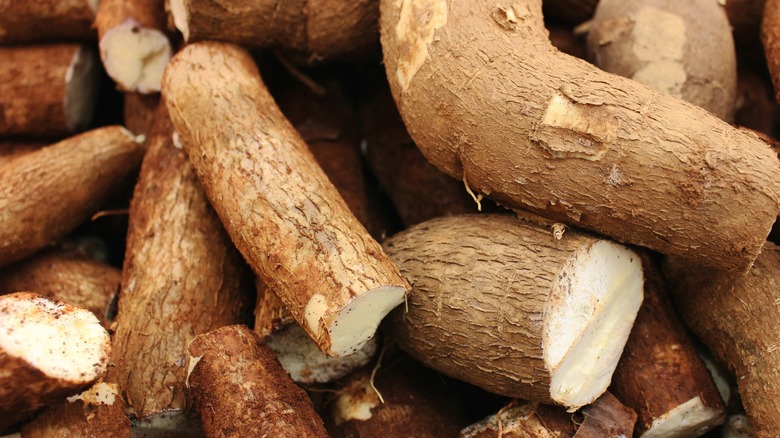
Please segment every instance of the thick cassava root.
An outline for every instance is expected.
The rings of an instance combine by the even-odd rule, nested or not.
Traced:
[[[610,389],[622,402],[638,413],[637,438],[662,438],[699,436],[725,421],[726,409],[713,380],[681,323],[678,319],[658,270],[650,256],[646,252],[640,254],[645,276],[644,300],[625,348],[612,379]]]
[[[100,0],[95,24],[99,35],[100,56],[106,71],[121,90],[146,94],[160,91],[160,82],[164,69],[172,54],[172,46],[165,33],[166,25],[166,17],[162,0]]]
[[[724,8],[713,0],[691,0],[682,2],[673,0],[601,0],[589,27],[588,46],[590,57],[598,67],[608,72],[631,78],[664,94],[680,98],[708,110],[727,122],[733,121],[735,108],[737,81],[736,53],[730,25]]]
[[[345,1],[341,0],[274,1],[268,0],[248,1],[244,0],[236,2],[227,7],[218,1],[210,0],[171,0],[170,5],[175,25],[182,33],[186,41],[219,40],[251,47],[276,47],[291,50],[308,58],[309,62],[343,57],[368,51],[377,44],[378,0]]]
[[[256,334],[244,326],[234,326],[221,328],[197,337],[190,343],[187,384],[193,397],[196,408],[200,413],[206,435],[210,437],[288,436],[311,437],[328,437],[322,422],[316,413],[306,393],[295,385],[276,359],[272,350],[261,342]]]
[[[502,395],[552,403],[575,409],[592,402],[606,390],[642,301],[642,271],[639,256],[621,245],[568,230],[559,240],[547,229],[526,224],[510,216],[484,215],[434,219],[411,228],[386,241],[385,250],[414,287],[408,301],[408,312],[401,308],[394,312],[388,326],[394,340],[414,358],[443,373]]]
[[[174,146],[172,129],[165,106],[161,105],[156,115],[156,120],[130,208],[130,219],[112,360],[108,381],[118,383],[136,417],[147,418],[158,414],[184,410],[187,406],[185,386],[187,345],[197,335],[222,326],[242,322],[242,317],[249,305],[242,283],[244,268],[239,255],[232,246],[216,215],[210,207],[196,176],[183,151]]]
[[[272,101],[249,53],[235,46],[218,43],[196,43],[187,46],[173,58],[163,78],[163,92],[175,127],[209,198],[236,246],[261,280],[275,292],[296,320],[329,356],[343,356],[357,351],[373,336],[380,321],[390,310],[402,302],[409,286],[369,234],[354,216],[297,134]]]
[[[672,297],[682,318],[699,339],[707,345],[718,360],[725,364],[736,374],[739,391],[746,412],[758,437],[774,437],[780,429],[780,350],[780,303],[776,293],[780,288],[780,248],[767,242],[749,274],[736,278],[725,273],[690,266],[678,260],[667,259],[664,264],[664,274],[669,282]]]
[[[58,43],[35,46],[18,46],[0,47],[0,96],[0,135],[9,135],[58,139],[74,132],[85,129],[91,121],[99,84],[99,63],[90,46],[73,43]]]
[[[62,39],[69,40],[92,40],[96,39],[96,33],[92,26],[97,8],[98,0],[5,0],[0,5],[0,44],[11,44]]]
[[[139,163],[143,154],[143,148],[126,129],[116,126],[96,129],[13,159],[0,167],[0,266],[22,259],[72,230],[96,210],[111,192],[115,185],[123,180]]]
[[[523,208],[628,242],[732,271],[746,272],[759,252],[780,209],[780,165],[767,145],[754,135],[729,126],[706,111],[671,97],[662,96],[634,81],[610,75],[586,63],[557,52],[549,42],[541,14],[541,0],[504,0],[500,2],[459,2],[444,0],[383,0],[380,14],[385,66],[393,94],[411,136],[429,160],[450,175],[465,182],[471,190],[512,208]]]
[[[89,311],[31,293],[21,292],[0,296],[0,432],[10,425],[24,418],[43,406],[59,402],[76,393],[102,376],[106,369],[110,352],[110,340],[109,335],[94,315]]]

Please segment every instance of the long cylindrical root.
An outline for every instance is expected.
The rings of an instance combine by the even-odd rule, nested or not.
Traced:
[[[112,266],[84,257],[80,257],[61,251],[45,251],[0,270],[0,293],[7,293],[25,291],[33,291],[38,294],[90,310],[107,329],[111,323],[109,318],[112,305],[118,293],[121,280],[121,271]]]
[[[65,40],[96,40],[96,32],[92,27],[97,7],[98,0],[38,0],[34,1],[16,0],[0,2],[0,44],[14,44],[40,41]]]
[[[353,374],[341,384],[335,397],[330,403],[332,419],[328,424],[330,435],[335,438],[360,437],[376,436],[381,430],[381,435],[387,438],[399,438],[414,437],[421,438],[454,437],[467,423],[467,415],[453,391],[436,373],[407,358],[401,358],[402,363],[385,364],[388,368],[379,367],[374,376],[369,370]]]
[[[460,431],[460,438],[492,438],[498,436],[514,438],[583,438],[628,437],[632,436],[637,416],[635,412],[620,403],[614,396],[607,392],[580,412],[571,414],[560,408],[542,405],[538,403],[516,400],[496,414],[488,417]]]
[[[305,392],[294,384],[276,359],[272,350],[261,342],[257,334],[243,326],[226,326],[195,338],[190,344],[187,382],[196,407],[200,413],[206,435],[210,437],[237,436],[271,436],[327,437],[322,421],[314,411],[312,404]]]
[[[308,57],[309,61],[339,58],[365,52],[377,44],[378,0],[346,1],[342,0],[274,1],[266,0],[242,1],[228,9],[210,0],[171,0],[170,5],[175,25],[182,33],[186,41],[219,40],[251,47],[276,47],[290,50]]]
[[[242,285],[243,265],[211,207],[184,152],[174,146],[172,129],[165,106],[161,105],[130,208],[130,219],[112,360],[108,381],[118,383],[136,417],[143,418],[164,412],[185,409],[187,405],[185,386],[187,345],[197,335],[222,326],[240,322],[244,311],[249,306]]]
[[[0,383],[0,431],[46,405],[58,403],[101,377],[107,368],[110,351],[110,336],[90,311],[32,294],[23,292],[0,296]]]
[[[726,414],[726,409],[711,376],[677,317],[657,268],[649,256],[644,252],[642,259],[645,276],[644,300],[622,356],[612,379],[611,390],[622,402],[636,410],[638,415],[637,436],[642,438],[699,436],[723,422]]]
[[[367,365],[376,352],[378,343],[376,337],[372,338],[359,351],[342,357],[330,357],[324,354],[315,343],[297,323],[274,292],[257,280],[257,305],[255,309],[255,321],[254,330],[273,351],[282,366],[296,383],[305,384],[330,382],[343,377],[355,370]]]
[[[36,46],[18,46],[0,47],[0,97],[0,135],[11,135],[33,137],[59,138],[86,128],[91,120],[99,86],[99,63],[93,51],[86,45],[71,43],[62,43]]]
[[[664,265],[664,274],[670,282],[671,294],[683,319],[691,329],[712,351],[715,356],[736,374],[738,387],[744,406],[758,437],[773,437],[780,428],[780,351],[777,347],[780,343],[780,301],[777,297],[777,292],[780,288],[780,249],[768,242],[749,273],[745,276],[735,277],[726,273],[692,267],[677,260],[668,259]]]
[[[16,158],[0,167],[0,266],[22,259],[74,229],[100,206],[118,183],[122,181],[139,163],[143,155],[143,148],[126,129],[116,126],[93,130]]]
[[[273,102],[250,55],[239,47],[218,43],[195,43],[187,46],[172,60],[163,79],[163,91],[176,129],[209,198],[236,246],[264,283],[273,289],[296,320],[329,356],[343,356],[357,351],[373,336],[380,321],[391,309],[402,303],[409,286],[381,249],[355,217],[298,135]]]
[[[598,5],[589,29],[588,42],[590,57],[599,68],[637,81],[664,94],[680,98],[708,110],[725,121],[733,121],[736,99],[737,77],[736,54],[730,25],[725,10],[719,3],[708,0],[691,0],[682,2],[673,0],[601,0]]]
[[[39,149],[49,144],[47,142],[35,141],[0,141],[0,167],[6,162],[14,158]]]
[[[100,56],[106,71],[121,90],[146,94],[160,91],[160,82],[164,69],[172,54],[172,46],[166,34],[166,17],[162,0],[100,0],[97,16],[95,23],[99,36]]]
[[[761,27],[761,37],[769,70],[775,89],[775,100],[780,104],[780,0],[766,0]]]
[[[435,219],[418,225],[389,239],[385,244],[386,251],[414,287],[408,302],[408,313],[401,307],[394,313],[388,326],[397,343],[419,361],[445,374],[502,395],[557,404],[575,409],[592,402],[606,390],[642,301],[642,271],[639,256],[629,249],[609,241],[567,231],[560,240],[544,228],[528,225],[511,216],[481,215]]]
[[[385,83],[383,87],[375,89],[372,93],[364,93],[360,105],[359,117],[363,135],[366,141],[366,159],[380,186],[388,196],[404,224],[410,226],[438,217],[477,212],[477,205],[464,189],[462,182],[453,179],[440,171],[428,162],[409,136]]]
[[[70,397],[63,403],[47,409],[38,414],[34,420],[22,426],[22,438],[73,437],[77,436],[131,438],[131,425],[130,420],[125,413],[125,406],[117,385],[100,382],[80,394]]]
[[[669,96],[663,96],[632,80],[611,75],[554,49],[548,40],[541,12],[541,0],[489,2],[410,1],[382,0],[381,23],[385,66],[393,94],[409,132],[428,160],[453,177],[464,181],[474,193],[485,195],[508,207],[529,209],[555,220],[570,223],[617,239],[732,271],[747,272],[780,212],[780,163],[766,144],[751,133],[738,130],[704,110]]]

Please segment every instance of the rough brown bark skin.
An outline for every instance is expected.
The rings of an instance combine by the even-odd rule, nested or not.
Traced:
[[[139,27],[145,27],[165,31],[167,19],[163,5],[163,0],[100,0],[95,25],[98,31],[99,38],[102,39],[106,32],[130,19],[138,23]]]
[[[646,252],[641,252],[645,279],[644,300],[618,366],[614,374],[610,389],[621,401],[638,413],[637,435],[641,435],[651,428],[653,421],[692,399],[699,397],[703,406],[721,411],[720,422],[709,420],[701,434],[725,420],[726,410],[711,376],[697,352],[690,338],[676,314],[668,295],[663,281],[654,262]]]
[[[0,165],[2,165],[6,162],[16,157],[41,148],[49,144],[45,142],[26,141],[24,142],[18,141],[0,141]]]
[[[349,347],[349,351],[331,351],[330,325],[335,317],[357,297],[380,287],[393,286],[409,290],[407,283],[352,213],[319,166],[301,138],[283,116],[268,93],[249,54],[238,47],[219,43],[197,43],[186,46],[170,63],[163,78],[163,91],[175,127],[209,198],[235,244],[264,283],[273,289],[298,322],[328,355],[342,355],[358,349],[360,345]],[[321,303],[324,310],[319,311],[317,306],[306,308],[309,303]]]
[[[94,397],[95,388],[102,384],[97,384],[90,389],[86,391],[72,401],[67,401],[59,405],[51,407],[38,414],[34,420],[22,426],[21,437],[26,438],[84,437],[97,438],[131,438],[131,423],[124,410],[124,403],[116,388],[111,402],[102,401]],[[105,387],[100,390],[105,391]]]
[[[161,104],[131,205],[129,227],[112,360],[108,381],[119,383],[129,406],[140,419],[165,411],[185,409],[187,405],[185,390],[187,345],[197,335],[222,326],[240,322],[244,311],[249,305],[242,283],[244,277],[243,264],[210,206],[185,153],[173,145],[172,136],[173,131],[165,106]]]
[[[541,0],[517,0],[458,2],[446,0],[404,1],[386,0],[382,2],[381,25],[385,64],[394,97],[412,137],[432,164],[507,207],[526,209],[631,243],[733,271],[745,272],[754,260],[780,210],[780,164],[766,144],[749,133],[739,131],[700,108],[650,90],[636,82],[606,73],[584,62],[559,53],[550,44],[542,21]]]
[[[383,79],[382,86],[362,95],[359,114],[362,134],[366,141],[366,159],[381,187],[388,196],[404,224],[410,226],[438,217],[477,212],[477,205],[467,193],[462,183],[453,179],[440,171],[428,162],[409,136],[403,123],[387,86]]]
[[[270,290],[263,284],[261,280],[257,279],[256,282],[257,300],[254,313],[255,317],[254,331],[262,338],[266,337],[275,331],[295,322],[294,318],[278,298],[274,292]]]
[[[572,438],[632,437],[634,430],[637,419],[637,414],[629,407],[625,406],[613,395],[607,392],[592,404],[582,409],[584,419]]]
[[[121,271],[109,265],[84,257],[79,257],[59,251],[52,250],[43,252],[0,270],[0,294],[24,291],[33,291],[41,295],[84,308],[95,314],[107,329],[112,321],[108,319],[108,312],[112,302],[118,293],[121,280]]]
[[[736,278],[726,273],[692,267],[677,260],[666,259],[663,273],[670,282],[671,295],[682,318],[695,334],[711,349],[715,356],[736,374],[739,391],[746,411],[756,431],[756,437],[775,437],[780,426],[780,348],[780,301],[777,297],[777,292],[780,288],[780,248],[768,242],[748,275]]]
[[[94,370],[82,369],[82,379],[71,380],[49,375],[23,358],[10,354],[4,349],[0,349],[0,432],[44,406],[55,404],[64,401],[66,397],[79,393],[81,389],[99,379],[105,371],[111,349],[109,336],[106,332],[104,344],[100,347],[103,355],[97,363],[93,364]],[[15,293],[0,297],[0,317],[9,318],[10,313],[15,311],[14,301],[39,300],[40,296],[33,293]],[[64,314],[87,311],[64,303],[58,303],[56,315],[43,308],[37,315],[25,314],[34,319],[35,324],[46,324],[46,319],[53,320]],[[74,353],[72,350],[63,353]]]
[[[251,436],[284,437],[328,437],[322,422],[315,412],[311,402],[305,392],[294,384],[276,359],[272,350],[261,342],[258,335],[244,326],[233,325],[221,328],[195,338],[189,346],[189,374],[187,381],[196,408],[200,413],[207,437],[247,437]]]
[[[22,259],[74,229],[100,206],[118,183],[122,181],[139,163],[144,150],[124,128],[113,126],[98,129],[67,139],[48,147],[26,154],[0,166],[0,266]]]
[[[554,371],[546,368],[542,347],[547,318],[552,306],[552,291],[562,268],[578,249],[588,248],[600,239],[570,231],[559,241],[548,229],[524,224],[511,216],[489,215],[465,215],[431,220],[391,237],[384,244],[387,253],[414,287],[406,306],[401,306],[392,313],[386,326],[391,336],[399,346],[420,362],[447,375],[501,395],[556,404],[550,393],[550,381]]]
[[[95,16],[95,11],[88,0],[5,0],[0,5],[0,44],[6,44],[25,43],[52,40],[96,40],[96,33],[92,26]]]
[[[378,370],[373,381],[377,391],[382,395],[383,402],[371,386],[371,374],[368,370],[353,374],[346,379],[339,388],[335,399],[330,401],[332,420],[325,422],[332,438],[370,438],[379,435],[388,438],[405,438],[409,437],[424,438],[453,437],[467,424],[467,415],[454,392],[438,374],[422,366],[407,357],[402,357],[399,362],[386,361]]]
[[[125,92],[124,97],[123,108],[124,124],[130,131],[137,135],[144,135],[148,138],[155,120],[155,114],[160,102],[160,94],[145,94],[133,92]]]
[[[294,0],[281,2],[276,0],[237,1],[227,5],[217,0],[173,0],[173,4],[178,3],[180,8],[172,7],[175,22],[187,41],[217,40],[253,47],[277,47],[294,51],[306,56],[310,62],[348,57],[366,52],[377,45],[378,37],[377,25],[379,0]]]
[[[87,126],[68,127],[66,111],[67,73],[77,53],[82,49],[82,45],[77,43],[58,43],[32,46],[16,46],[0,47],[0,93],[3,97],[0,101],[0,136],[20,136],[44,138],[61,138],[77,130],[83,129]]]
[[[768,67],[775,89],[775,100],[780,103],[780,0],[766,0],[761,28],[761,39],[763,44]]]
[[[318,163],[357,219],[368,229],[370,228],[369,213],[355,113],[340,90],[331,86],[325,96],[320,97],[300,86],[288,87],[279,92],[277,98],[281,110],[305,142]]]
[[[736,53],[731,28],[724,8],[715,1],[707,0],[691,0],[682,2],[673,0],[639,0],[628,2],[620,0],[601,0],[589,27],[588,40],[589,55],[594,64],[605,71],[633,79],[664,94],[680,98],[706,109],[727,122],[733,122],[735,108],[737,81]]]

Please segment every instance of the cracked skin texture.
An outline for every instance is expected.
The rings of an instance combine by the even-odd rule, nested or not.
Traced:
[[[670,97],[663,96],[631,80],[605,73],[585,62],[560,53],[550,43],[543,22],[540,0],[451,2],[446,0],[383,0],[381,12],[381,34],[386,68],[393,94],[409,132],[428,160],[451,176],[468,182],[471,188],[508,207],[528,209],[550,218],[607,235],[619,241],[632,243],[732,271],[745,272],[755,259],[780,209],[780,165],[768,146],[753,134],[739,131],[702,109]],[[409,62],[420,64],[404,87],[397,74],[406,81]],[[399,29],[402,9],[415,18]],[[433,12],[447,10],[444,23],[431,18]],[[427,39],[432,22],[436,25],[432,36]],[[420,46],[419,38],[431,42]]]
[[[248,305],[242,280],[246,278],[241,258],[228,239],[218,218],[211,208],[184,151],[174,147],[172,140],[173,130],[163,104],[150,138],[149,146],[131,204],[127,245],[117,319],[118,325],[113,341],[114,347],[108,381],[118,383],[137,417],[146,417],[163,411],[187,408],[185,389],[187,344],[197,335],[222,326],[239,322]]]

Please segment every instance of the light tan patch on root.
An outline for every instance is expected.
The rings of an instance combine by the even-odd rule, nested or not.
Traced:
[[[433,42],[435,30],[445,25],[447,21],[447,0],[402,0],[400,15],[395,31],[400,47],[398,64],[396,72],[397,80],[404,90],[408,89],[409,85],[416,74],[429,57],[428,45]]]

